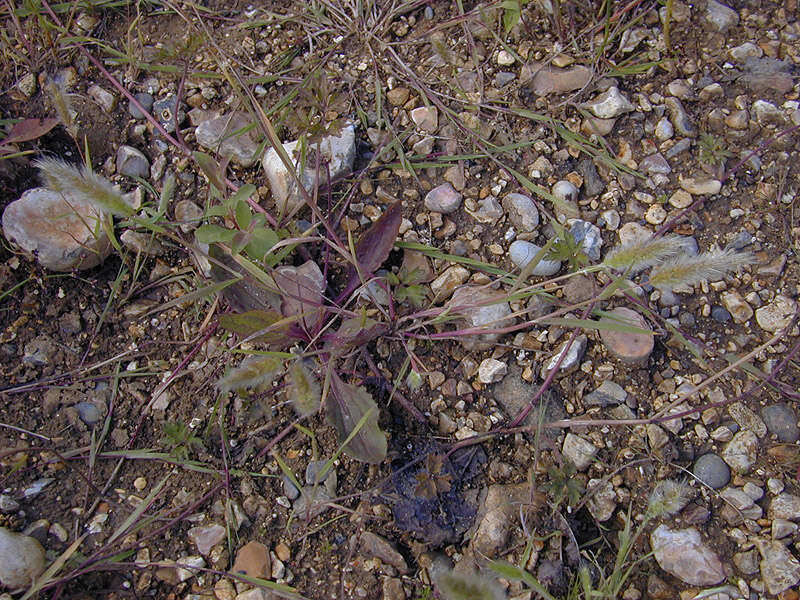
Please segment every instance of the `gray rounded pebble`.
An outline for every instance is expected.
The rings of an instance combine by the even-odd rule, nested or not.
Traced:
[[[762,408],[761,415],[769,432],[775,434],[781,442],[793,443],[800,439],[800,429],[797,424],[797,416],[792,408],[788,405],[784,403],[779,403]]]
[[[79,418],[88,426],[94,426],[101,420],[102,416],[100,411],[94,403],[84,401],[76,404],[75,407],[78,413]]]
[[[149,112],[152,110],[154,99],[152,95],[148,93],[138,93],[133,96],[142,106],[146,110]],[[139,120],[145,119],[145,115],[133,103],[129,103],[129,113],[134,119]]]
[[[515,266],[522,269],[532,261],[541,248],[533,243],[521,240],[517,240],[510,245],[508,253]],[[561,262],[551,260],[541,259],[532,271],[532,275],[546,277],[551,276],[558,272],[561,267]]]
[[[711,317],[716,321],[722,323],[726,323],[731,320],[731,316],[728,310],[721,306],[713,306],[711,310]]]
[[[710,453],[698,458],[692,470],[693,474],[704,483],[715,489],[720,489],[729,483],[730,479],[730,469],[726,463],[717,455]]]

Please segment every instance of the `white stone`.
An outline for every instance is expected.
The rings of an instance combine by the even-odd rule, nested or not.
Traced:
[[[484,384],[489,384],[501,381],[508,371],[506,363],[492,358],[487,358],[480,363],[478,371],[478,380]]]
[[[37,259],[42,266],[50,270],[64,272],[93,268],[102,262],[111,252],[111,245],[103,229],[100,212],[84,197],[70,194],[64,195],[42,188],[35,188],[26,191],[20,198],[7,206],[2,217],[3,231],[7,240],[18,247],[26,254]]]
[[[41,545],[35,538],[10,531],[4,527],[0,527],[0,587],[4,586],[12,590],[27,587],[45,570],[45,552]]]
[[[351,124],[342,128],[338,135],[331,135],[322,139],[319,145],[320,153],[320,162],[319,177],[317,177],[316,161],[313,157],[317,148],[316,144],[308,147],[305,160],[301,162],[299,155],[298,140],[283,144],[284,149],[299,172],[299,178],[307,192],[312,192],[315,185],[325,185],[328,171],[332,180],[351,174],[355,157],[355,127]],[[304,205],[305,200],[294,179],[282,161],[275,148],[270,148],[265,154],[262,164],[268,179],[276,205],[283,212],[289,212]]]

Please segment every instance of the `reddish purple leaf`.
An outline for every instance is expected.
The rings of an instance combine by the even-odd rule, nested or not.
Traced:
[[[3,145],[28,141],[36,139],[47,133],[60,122],[55,118],[47,118],[43,119],[35,118],[29,118],[14,124],[7,136],[0,144]]]
[[[399,201],[389,206],[380,218],[362,235],[355,249],[355,258],[363,275],[367,276],[379,268],[388,257],[398,235],[402,219],[402,207]],[[355,266],[351,266],[346,287],[348,294],[360,284],[359,276]]]

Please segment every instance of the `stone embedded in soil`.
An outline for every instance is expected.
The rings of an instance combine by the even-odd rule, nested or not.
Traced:
[[[488,558],[494,558],[506,545],[509,535],[522,506],[530,500],[530,486],[526,484],[510,485],[493,484],[489,486],[486,495],[485,501],[481,503],[481,508],[476,520],[477,525],[470,544],[473,551]]]
[[[767,541],[757,540],[756,545],[762,557],[760,564],[761,575],[768,592],[772,595],[777,595],[797,584],[800,579],[800,563],[782,543],[777,541]]]
[[[6,206],[2,219],[4,235],[8,241],[17,246],[26,254],[36,258],[41,265],[49,270],[64,272],[93,268],[102,262],[111,252],[111,245],[98,221],[102,217],[93,205],[81,196],[64,195],[42,188],[34,188],[27,191],[17,200]]]
[[[35,538],[14,532],[4,527],[0,527],[0,586],[4,586],[12,590],[29,586],[45,569],[45,552],[41,545]]]
[[[262,543],[255,541],[251,541],[246,544],[237,551],[232,570],[235,573],[242,573],[252,577],[265,579],[269,579],[271,575],[271,562],[268,548]]]
[[[513,264],[520,269],[524,269],[542,249],[538,245],[522,240],[515,240],[510,246],[508,252],[510,258]],[[556,260],[549,260],[543,257],[536,265],[530,274],[535,276],[546,277],[552,276],[560,270],[561,266],[561,262]]]
[[[337,134],[324,137],[319,144],[308,145],[302,165],[299,154],[299,141],[294,141],[283,144],[283,148],[293,163],[305,190],[311,193],[315,184],[322,186],[328,183],[328,173],[332,181],[351,174],[356,153],[355,128],[351,123],[341,129]],[[271,148],[265,153],[262,163],[277,207],[283,212],[291,212],[305,204],[305,200],[294,179],[280,158],[275,148]],[[319,160],[320,166],[318,170],[316,155],[319,146]]]
[[[208,555],[212,548],[224,540],[226,536],[226,528],[216,523],[210,525],[193,527],[187,532],[187,536],[197,548],[202,555]]]
[[[566,347],[569,342],[568,339],[561,343],[555,351],[552,357],[544,362],[542,368],[542,377],[546,378],[550,371],[555,368],[560,356],[566,351],[566,353],[559,367],[559,371],[558,376],[567,375],[577,369],[586,350],[588,340],[585,335],[578,335],[570,345],[568,349]]]
[[[792,299],[783,295],[777,295],[773,301],[755,311],[756,321],[763,330],[773,333],[780,331],[789,325],[796,311],[796,302]]]
[[[567,69],[562,69],[547,67],[539,69],[538,64],[523,68],[534,74],[529,87],[536,95],[543,96],[550,94],[559,94],[582,89],[591,81],[592,71],[586,67],[580,65]],[[524,74],[521,79],[526,80]]]
[[[595,261],[600,261],[600,250],[603,244],[602,236],[599,228],[595,225],[589,222],[580,219],[576,219],[571,223],[569,231],[575,241],[590,260]]]
[[[434,133],[438,127],[438,111],[436,107],[419,107],[412,110],[410,114],[412,120],[421,131],[428,133]]]
[[[586,469],[592,464],[599,449],[593,443],[572,433],[567,433],[563,442],[561,451],[564,457],[572,462],[575,466],[577,470],[582,471]]]
[[[15,512],[20,509],[20,504],[10,496],[6,494],[0,494],[0,513],[9,514]]]
[[[721,300],[723,305],[730,313],[735,323],[742,324],[746,322],[753,316],[754,312],[748,303],[744,299],[738,291],[734,290],[721,294]]]
[[[697,129],[691,121],[688,114],[679,99],[674,97],[668,97],[663,100],[669,113],[671,122],[676,132],[682,136],[692,138],[697,136]]]
[[[120,240],[124,246],[136,253],[140,253],[144,255],[155,256],[160,256],[164,254],[164,248],[155,236],[152,234],[127,230],[120,235]]]
[[[403,556],[398,551],[395,546],[381,536],[368,531],[363,531],[360,537],[360,551],[365,556],[379,559],[385,564],[390,565],[396,568],[399,573],[404,574],[408,572],[408,566]]]
[[[787,443],[794,443],[800,439],[800,429],[797,423],[797,416],[791,406],[785,403],[778,403],[761,408],[761,416],[769,432],[777,436],[779,441]]]
[[[96,84],[91,86],[87,90],[87,95],[100,106],[103,111],[107,113],[111,113],[115,110],[117,102],[117,96]]]
[[[501,381],[508,371],[506,363],[492,358],[486,358],[480,364],[478,370],[478,380],[484,384],[489,384]]]
[[[149,113],[153,106],[154,100],[152,95],[144,92],[134,94],[134,97],[145,110]],[[141,120],[145,119],[145,114],[130,101],[128,109],[130,116],[137,120]]]
[[[714,179],[687,177],[685,178],[681,177],[679,180],[681,188],[687,192],[694,195],[713,195],[718,193],[721,189],[721,184],[719,180]]]
[[[738,24],[739,20],[739,15],[735,10],[726,5],[721,3],[716,0],[707,0],[704,17],[707,23],[716,31],[723,33]]]
[[[431,282],[431,289],[434,295],[434,302],[439,302],[448,298],[452,295],[455,290],[469,278],[469,271],[461,265],[453,265],[448,268]]]
[[[150,173],[150,163],[146,156],[139,150],[131,146],[126,145],[122,145],[117,149],[116,160],[116,169],[119,174],[130,177],[138,177],[143,179],[147,179]]]
[[[539,226],[539,214],[534,202],[530,197],[519,193],[511,193],[502,198],[502,205],[508,215],[509,219],[517,230],[523,232],[532,232]]]
[[[779,518],[791,521],[800,521],[800,496],[795,495],[785,492],[783,492],[774,497],[770,502],[767,513],[768,518],[773,519]]]
[[[757,458],[759,444],[757,436],[751,430],[744,430],[736,433],[731,441],[727,443],[721,453],[723,460],[736,472],[740,474],[747,474],[752,468]]]
[[[424,204],[428,210],[445,214],[451,213],[458,209],[461,204],[462,196],[450,183],[445,183],[434,188],[425,195]]]
[[[656,561],[661,568],[687,584],[702,586],[714,585],[722,581],[726,576],[725,568],[716,554],[707,544],[696,529],[692,528],[674,530],[663,524],[657,527],[651,534],[650,539],[651,545]]]
[[[605,407],[611,405],[618,405],[624,403],[627,398],[627,392],[618,384],[610,380],[604,380],[598,388],[583,398],[584,405],[591,406],[598,406]]]
[[[191,200],[182,200],[175,205],[174,212],[174,216],[180,227],[183,232],[187,233],[197,228],[204,214],[203,209]]]
[[[512,312],[503,292],[472,285],[465,285],[456,289],[447,305],[463,317],[468,328],[478,328],[495,329],[507,327],[513,324],[514,320],[511,316]],[[488,332],[478,335],[460,336],[459,341],[466,349],[475,350],[480,350],[488,348],[500,338],[500,333]]]
[[[618,233],[620,244],[622,246],[630,246],[644,243],[652,237],[653,233],[649,228],[636,222],[629,222],[624,224],[619,228]]]
[[[600,329],[600,337],[605,347],[611,354],[622,361],[634,364],[641,364],[647,361],[654,348],[654,336],[642,333],[616,331]],[[626,307],[617,307],[610,312],[609,320],[613,322],[650,331],[650,328],[644,318],[637,312]]]
[[[721,489],[730,482],[730,469],[726,463],[716,454],[708,453],[698,458],[695,463],[692,472],[701,482],[715,489]]]
[[[258,159],[259,144],[254,138],[255,129],[242,133],[235,133],[254,124],[252,118],[245,113],[235,112],[230,114],[214,117],[199,123],[195,131],[195,135],[199,145],[218,154],[221,158],[230,156],[231,162],[246,168],[252,166]]]
[[[617,500],[616,493],[613,486],[610,481],[605,481],[601,479],[590,479],[587,484],[587,492],[591,494],[590,498],[587,503],[588,510],[597,521],[602,522],[606,521],[612,517],[617,505]]]
[[[630,102],[619,90],[616,86],[611,86],[608,90],[604,92],[591,101],[583,104],[582,107],[588,110],[597,117],[604,119],[612,119],[635,109]]]
[[[756,434],[757,437],[761,438],[767,435],[767,427],[763,420],[753,411],[741,402],[736,402],[728,406],[728,412],[741,429],[745,430],[749,430]]]
[[[671,167],[661,153],[655,153],[644,158],[639,165],[640,170],[652,175],[653,174],[667,174],[671,173]]]

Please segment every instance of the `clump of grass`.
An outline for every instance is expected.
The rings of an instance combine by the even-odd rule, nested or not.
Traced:
[[[698,145],[699,149],[699,157],[701,162],[707,165],[716,166],[722,165],[726,159],[732,156],[732,152],[726,148],[724,139],[709,133],[701,133]]]
[[[679,286],[696,284],[703,280],[711,280],[723,278],[729,271],[734,270],[743,265],[753,263],[754,257],[750,254],[737,252],[730,250],[721,251],[717,250],[692,256],[684,255],[675,257],[654,268],[650,274],[649,283],[662,291],[672,290]]]

